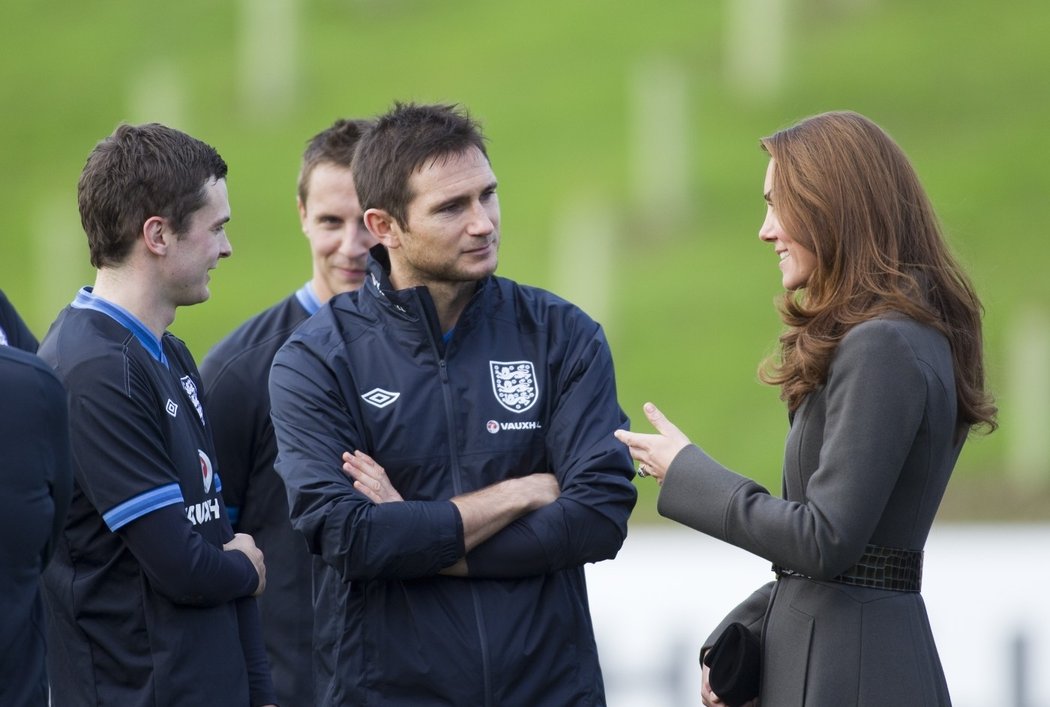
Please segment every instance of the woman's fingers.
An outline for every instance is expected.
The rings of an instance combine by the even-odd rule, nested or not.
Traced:
[[[679,428],[669,421],[663,413],[651,402],[647,402],[643,407],[646,416],[655,429],[662,435],[669,437],[684,437]]]
[[[647,447],[646,440],[655,436],[641,433],[631,432],[624,430],[616,430],[613,435],[622,443],[630,448],[632,455],[638,450]]]

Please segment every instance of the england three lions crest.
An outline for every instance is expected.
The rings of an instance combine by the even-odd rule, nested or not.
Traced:
[[[521,413],[531,408],[535,403],[538,397],[538,384],[533,363],[528,361],[518,361],[510,362],[490,361],[490,370],[494,393],[497,399],[504,408],[515,413]]]

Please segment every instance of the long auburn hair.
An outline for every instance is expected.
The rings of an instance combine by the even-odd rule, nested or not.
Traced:
[[[981,323],[983,308],[970,281],[950,251],[928,198],[904,152],[884,131],[867,118],[852,112],[832,112],[813,116],[761,140],[762,147],[773,159],[772,199],[782,227],[793,239],[816,254],[816,266],[804,286],[779,298],[778,307],[787,329],[781,336],[778,354],[766,361],[759,375],[765,383],[781,386],[781,397],[794,412],[808,394],[823,384],[838,344],[851,328],[875,317],[898,313],[935,328],[948,337],[953,357],[959,424],[968,429],[978,425],[994,431],[997,410],[985,388]]]

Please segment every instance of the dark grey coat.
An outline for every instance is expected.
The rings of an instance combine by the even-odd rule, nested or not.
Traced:
[[[723,467],[694,445],[683,449],[670,466],[659,497],[659,513],[814,579],[786,576],[762,587],[733,611],[703,644],[709,646],[727,623],[738,620],[763,636],[762,707],[935,706],[951,703],[921,594],[858,587],[827,581],[856,564],[867,544],[921,551],[964,439],[956,422],[956,399],[952,359],[947,339],[933,329],[906,319],[875,319],[857,326],[844,337],[833,359],[825,385],[808,396],[793,417],[786,443],[782,499],[771,496],[762,486]]]

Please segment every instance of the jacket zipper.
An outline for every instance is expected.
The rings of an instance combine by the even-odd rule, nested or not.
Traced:
[[[433,353],[437,359],[446,415],[446,423],[450,452],[450,458],[452,470],[454,495],[459,495],[463,493],[457,447],[456,443],[454,410],[446,359],[439,349],[436,337],[441,335],[441,331],[434,331],[429,319],[424,313],[423,322],[427,329]],[[485,699],[485,707],[494,707],[495,703],[491,681],[490,658],[487,643],[487,632],[484,620],[480,598],[473,582],[468,581],[474,608],[482,661],[483,684]],[[432,304],[419,295],[417,289],[416,294],[420,307],[424,308]]]

